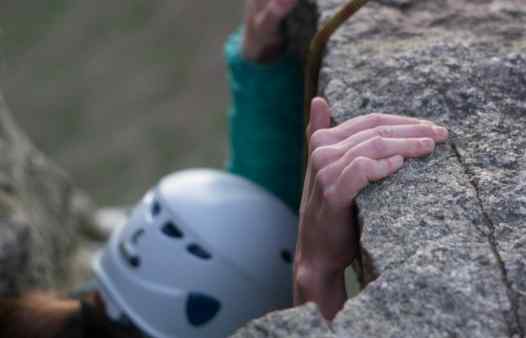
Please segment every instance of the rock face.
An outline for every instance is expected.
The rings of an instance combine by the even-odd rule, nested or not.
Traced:
[[[301,332],[316,332],[304,337],[403,337],[526,337],[526,2],[522,0],[380,0],[369,4],[335,35],[329,44],[321,74],[320,93],[330,101],[336,123],[371,111],[422,117],[449,127],[451,138],[449,144],[440,146],[430,158],[411,161],[395,176],[368,188],[357,199],[361,229],[361,263],[359,269],[363,290],[358,296],[350,300],[328,329],[320,333],[319,320],[304,320],[303,315],[315,316],[311,307],[300,308],[255,322],[239,332],[238,337],[288,337]],[[322,22],[344,3],[338,0],[315,0],[308,3],[315,3]],[[285,335],[281,329],[284,319],[291,330]],[[293,38],[300,50],[305,38]]]
[[[84,233],[89,233],[92,238],[97,231],[92,218],[92,209],[89,200],[74,188],[66,174],[38,152],[14,123],[5,102],[0,93],[0,252],[0,296],[15,295],[28,289],[65,289],[84,277],[85,271],[76,266],[77,253],[84,238]]]

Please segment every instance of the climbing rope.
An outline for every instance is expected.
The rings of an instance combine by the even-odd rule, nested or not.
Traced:
[[[310,119],[310,105],[313,99],[317,94],[319,82],[319,77],[323,54],[329,40],[336,30],[342,26],[342,24],[359,11],[363,6],[367,4],[369,0],[350,0],[347,4],[342,7],[338,12],[325,23],[315,35],[311,42],[307,56],[305,71],[304,96],[304,123],[305,129]],[[306,143],[305,152],[305,170],[308,157],[308,143]]]

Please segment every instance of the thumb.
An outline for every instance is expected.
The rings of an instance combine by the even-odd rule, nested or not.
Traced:
[[[310,119],[308,129],[308,137],[310,138],[317,130],[329,128],[331,120],[331,115],[330,108],[326,100],[320,97],[317,97],[312,100],[311,106]]]
[[[320,97],[316,97],[311,102],[309,122],[306,132],[307,139],[306,158],[307,162],[305,179],[301,205],[302,210],[306,206],[313,190],[314,182],[315,182],[312,170],[312,163],[310,159],[310,144],[312,135],[319,130],[329,128],[330,126],[331,117],[329,105],[325,99]]]

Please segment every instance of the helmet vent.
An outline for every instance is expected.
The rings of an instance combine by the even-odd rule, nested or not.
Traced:
[[[284,261],[289,264],[291,264],[293,260],[293,257],[290,251],[285,249],[281,251],[281,256]]]
[[[168,221],[163,225],[162,230],[163,234],[164,234],[169,237],[179,239],[183,238],[184,235],[182,231],[172,222]]]
[[[139,256],[135,255],[127,244],[123,242],[122,241],[119,245],[119,250],[121,255],[129,266],[134,269],[135,269],[139,268],[141,264],[141,260]]]
[[[131,238],[132,242],[135,244],[136,244],[140,241],[139,240],[145,233],[144,229],[140,229],[134,233]]]
[[[221,307],[221,303],[216,299],[210,296],[204,294],[191,292],[189,295],[186,305],[186,312],[188,320],[192,326],[196,327],[201,326],[207,323],[213,319],[218,313]]]
[[[161,213],[162,210],[161,205],[159,202],[160,201],[154,201],[152,205],[151,210],[152,216],[156,217],[157,216]]]
[[[203,248],[197,244],[193,243],[195,244],[190,244],[187,248],[188,252],[196,257],[204,260],[208,260],[212,257],[210,253]]]

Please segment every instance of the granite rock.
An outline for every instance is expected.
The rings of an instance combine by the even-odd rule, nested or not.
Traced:
[[[335,34],[329,43],[321,71],[319,93],[329,99],[335,122],[339,123],[356,116],[376,112],[407,115],[431,120],[450,128],[450,143],[438,147],[429,158],[408,161],[399,173],[364,190],[357,198],[361,231],[361,263],[357,269],[363,288],[359,295],[349,300],[326,332],[341,337],[526,337],[526,2],[519,0],[373,0]],[[317,21],[322,22],[344,3],[340,0],[307,0],[307,8],[315,4]],[[306,47],[305,38],[290,31],[290,40]],[[305,332],[320,330],[308,321],[297,327]],[[272,337],[274,322],[266,321],[264,337]],[[308,308],[298,308],[290,321],[296,322]]]
[[[103,236],[97,229],[93,216],[94,207],[88,198],[74,186],[68,176],[35,148],[14,122],[5,102],[0,93],[0,161],[0,296],[16,295],[29,289],[45,289],[66,290],[79,283],[88,273],[87,269],[78,269],[76,259],[77,253],[85,239],[96,233]]]
[[[279,312],[271,313],[264,317],[250,323],[235,334],[232,338],[261,338],[265,337],[282,338],[298,338],[307,337],[330,338],[336,338],[328,324],[323,318],[315,305],[311,303],[301,307]]]

